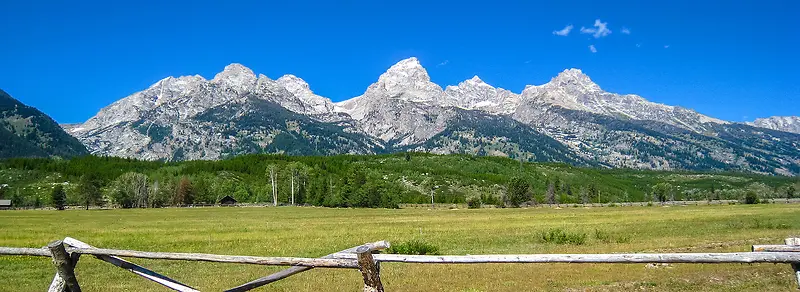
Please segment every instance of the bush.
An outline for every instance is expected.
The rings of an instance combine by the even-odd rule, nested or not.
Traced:
[[[469,209],[480,209],[483,203],[480,197],[473,197],[467,200],[467,204]]]
[[[599,241],[605,243],[610,243],[612,238],[609,234],[605,232],[598,229],[595,229],[594,238]]]
[[[421,255],[439,255],[439,248],[436,246],[421,240],[414,239],[414,240],[409,241],[394,245],[384,251],[390,254],[398,254]]]
[[[749,227],[753,229],[790,229],[793,227],[788,224],[782,223],[776,223],[769,221],[763,221],[758,219],[754,219],[752,223]]]
[[[747,204],[757,204],[759,203],[759,199],[757,194],[756,193],[752,191],[748,191],[745,196],[744,203]]]
[[[566,244],[583,245],[586,241],[586,237],[587,237],[585,233],[568,233],[561,229],[551,229],[546,232],[542,232],[540,235],[542,242],[547,243],[562,244]]]

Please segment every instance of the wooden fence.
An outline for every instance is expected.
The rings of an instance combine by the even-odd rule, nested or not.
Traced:
[[[443,256],[419,255],[379,254],[380,250],[388,248],[390,244],[385,241],[369,243],[317,258],[271,257],[244,256],[186,253],[154,252],[96,248],[73,238],[68,237],[63,240],[54,241],[43,248],[28,248],[0,247],[0,255],[33,256],[52,257],[56,272],[48,291],[53,292],[69,291],[74,292],[82,291],[74,270],[81,255],[91,255],[98,259],[124,269],[176,291],[189,292],[198,290],[168,277],[125,260],[119,257],[249,264],[261,265],[292,266],[292,267],[232,288],[225,291],[247,291],[314,268],[339,268],[358,269],[363,277],[364,291],[375,292],[384,291],[380,276],[380,262],[439,264],[531,263],[705,263],[710,264],[733,263],[774,263],[791,264],[800,288],[800,238],[787,238],[784,245],[754,245],[751,252],[725,253],[665,253],[661,254],[647,253],[615,254],[539,254],[517,255],[449,255]]]

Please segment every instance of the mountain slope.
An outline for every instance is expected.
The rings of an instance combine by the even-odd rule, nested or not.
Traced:
[[[51,118],[35,108],[27,106],[12,97],[4,91],[0,89],[0,142],[0,158],[21,157],[69,157],[88,154],[86,148],[76,139],[68,134]]]
[[[485,156],[497,156],[508,157],[525,161],[552,162],[562,162],[574,165],[597,165],[577,155],[564,145],[556,140],[535,130],[528,126],[508,117],[488,114],[480,111],[457,110],[445,128],[445,129],[420,144],[405,146],[402,150],[410,149],[416,151],[421,151],[442,154],[458,153]]]
[[[800,134],[800,116],[772,116],[774,117],[756,119],[754,122],[750,123],[751,125],[764,128],[781,131],[793,133]]]
[[[775,131],[761,131],[757,128],[736,124],[710,124],[707,132],[699,133],[675,126],[657,122],[619,119],[608,116],[588,112],[565,109],[559,106],[554,106],[547,108],[532,108],[524,106],[519,109],[517,118],[561,142],[583,157],[611,167],[672,170],[676,169],[697,170],[730,170],[789,175],[800,174],[800,147],[800,135],[786,133]]]

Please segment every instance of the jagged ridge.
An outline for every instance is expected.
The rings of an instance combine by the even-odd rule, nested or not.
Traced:
[[[326,145],[335,153],[367,153],[411,150],[444,153],[458,152],[518,157],[522,159],[566,162],[576,164],[658,169],[740,170],[793,175],[798,174],[800,135],[761,131],[706,116],[689,109],[650,102],[638,95],[605,92],[579,69],[566,69],[546,84],[527,87],[519,94],[487,84],[477,76],[445,89],[431,81],[428,73],[416,58],[408,58],[392,66],[359,96],[337,103],[314,93],[308,83],[293,75],[285,75],[274,81],[239,64],[231,64],[211,80],[196,76],[167,78],[142,91],[114,103],[83,124],[72,129],[72,133],[87,145],[94,153],[152,159],[217,159],[226,155],[262,151],[300,154],[308,151],[295,151],[299,144],[271,144],[275,136],[323,123],[340,127],[326,135],[354,134],[342,146],[332,142]],[[257,127],[246,126],[237,122],[246,106],[248,119],[270,113],[276,105],[308,120],[292,127],[278,126],[280,119],[262,119]],[[224,150],[244,143],[251,137],[261,137],[259,146],[233,151]],[[182,149],[192,148],[191,155],[175,155],[175,145]],[[148,124],[156,126],[158,135],[154,136],[141,128]],[[192,123],[206,123],[207,130],[201,131]],[[259,102],[275,105],[252,107]],[[210,140],[209,135],[220,136]]]

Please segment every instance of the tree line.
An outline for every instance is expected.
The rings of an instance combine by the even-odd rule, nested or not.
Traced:
[[[522,162],[506,158],[462,155],[434,155],[422,153],[401,153],[385,155],[297,156],[273,155],[246,155],[218,161],[192,161],[180,162],[146,161],[122,158],[86,156],[67,160],[51,159],[12,159],[0,161],[0,198],[12,199],[16,206],[40,206],[62,202],[49,193],[59,186],[66,205],[89,207],[98,205],[125,208],[147,208],[215,203],[228,194],[239,202],[279,205],[306,205],[332,207],[370,207],[395,208],[400,204],[442,204],[467,203],[471,206],[489,205],[513,207],[541,203],[558,204],[685,200],[742,199],[753,192],[761,199],[794,197],[800,183],[796,178],[730,173],[663,172],[640,170],[580,168],[563,164]]]

